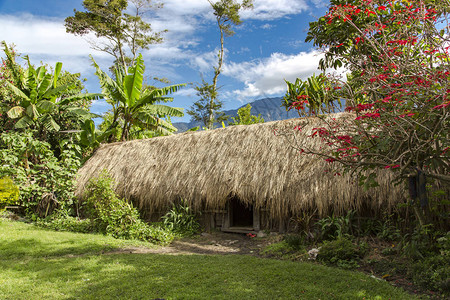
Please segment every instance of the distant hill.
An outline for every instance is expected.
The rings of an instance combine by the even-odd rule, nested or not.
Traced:
[[[294,110],[287,112],[284,107],[281,107],[282,100],[281,96],[276,98],[267,98],[254,101],[249,103],[252,107],[251,114],[257,116],[260,114],[264,118],[265,122],[288,119],[298,117],[298,113]],[[177,122],[172,124],[178,129],[178,132],[183,132],[191,128],[198,126],[202,127],[204,125],[199,122]],[[247,103],[237,109],[224,111],[226,115],[228,115],[231,117],[237,117],[237,113],[238,109],[247,105]],[[215,126],[219,127],[222,125],[218,124]]]

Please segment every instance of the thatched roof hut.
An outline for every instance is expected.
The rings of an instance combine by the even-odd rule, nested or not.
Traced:
[[[348,175],[338,176],[325,172],[329,165],[321,159],[306,155],[301,155],[288,144],[285,138],[275,135],[273,131],[296,127],[301,119],[286,120],[245,126],[234,126],[207,131],[193,132],[163,137],[102,145],[80,170],[77,185],[77,195],[81,197],[84,189],[90,179],[106,169],[116,182],[115,190],[121,196],[133,200],[141,210],[149,212],[164,211],[177,199],[183,198],[196,210],[224,210],[230,197],[237,197],[243,204],[252,206],[257,210],[267,211],[271,218],[281,218],[298,214],[303,210],[317,210],[318,214],[324,215],[332,211],[336,213],[363,207],[377,210],[382,207],[391,207],[405,198],[405,191],[392,185],[386,173],[380,180],[381,187],[365,192],[358,184],[356,179]]]

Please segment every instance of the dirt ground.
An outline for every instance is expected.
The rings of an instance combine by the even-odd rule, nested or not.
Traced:
[[[143,247],[132,247],[123,249],[123,252],[136,253],[148,253],[171,254],[175,255],[180,254],[200,254],[219,255],[242,254],[259,256],[260,250],[269,244],[280,239],[279,235],[273,235],[262,238],[253,238],[244,234],[217,232],[211,233],[203,233],[200,235],[188,238],[177,239],[168,246],[164,247],[160,247],[155,249]]]

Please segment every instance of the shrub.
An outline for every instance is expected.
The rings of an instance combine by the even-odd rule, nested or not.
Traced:
[[[436,255],[434,256],[428,257],[422,260],[418,260],[413,266],[410,272],[414,283],[424,288],[439,291],[445,295],[450,295],[450,256],[446,255]]]
[[[163,228],[156,226],[151,226],[140,219],[138,211],[132,205],[125,200],[119,198],[112,189],[113,181],[106,172],[102,172],[98,178],[94,178],[87,184],[85,209],[89,217],[92,219],[94,227],[97,231],[117,238],[128,239],[136,239],[143,240],[159,244],[168,244],[173,240],[174,236],[171,232]]]
[[[174,204],[171,210],[162,217],[164,226],[168,229],[172,231],[177,234],[184,235],[192,235],[198,232],[200,228],[200,225],[195,215],[185,201],[181,201],[181,204]]]
[[[303,248],[304,240],[301,235],[297,234],[287,234],[289,235],[285,235],[283,239],[286,243],[286,244],[290,246],[290,248],[295,249],[293,250],[298,250]]]
[[[352,221],[354,217],[355,212],[351,210],[344,216],[330,216],[321,219],[316,222],[316,224],[319,228],[320,232],[320,237],[324,240],[330,240],[343,237],[352,233]]]
[[[62,141],[63,147],[58,159],[53,152],[49,143],[37,140],[33,136],[32,132],[3,132],[0,136],[0,177],[9,176],[20,189],[18,204],[25,208],[30,215],[36,213],[41,216],[45,216],[57,208],[64,209],[68,209],[72,208],[74,196],[74,181],[77,170],[80,164],[80,160],[75,151],[78,146]]]
[[[301,247],[294,247],[287,242],[286,240],[282,240],[282,241],[274,243],[268,245],[260,252],[264,255],[274,257],[295,260],[302,260],[307,258],[307,254],[305,249]]]
[[[322,244],[319,252],[317,256],[317,260],[321,261],[327,264],[336,265],[343,268],[353,268],[358,267],[358,262],[363,254],[360,250],[358,246],[354,245],[349,239],[345,238],[340,238],[333,241],[327,241]]]
[[[13,204],[17,202],[19,198],[19,189],[9,177],[3,177],[5,178],[0,178],[0,210],[1,210],[6,206]]]
[[[66,212],[60,211],[53,214],[49,217],[45,218],[38,218],[36,221],[36,225],[45,228],[51,229],[57,231],[67,231],[83,233],[90,233],[95,232],[94,223],[89,219],[81,219],[77,217],[69,216]]]

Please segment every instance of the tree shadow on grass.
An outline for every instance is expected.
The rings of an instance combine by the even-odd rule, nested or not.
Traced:
[[[44,291],[46,298],[105,299],[276,299],[363,299],[374,299],[378,295],[382,299],[412,299],[411,296],[397,290],[387,284],[357,273],[317,265],[257,258],[248,256],[163,255],[159,254],[118,254],[114,255],[95,255],[79,257],[54,257],[46,259],[31,259],[19,265],[11,264],[11,261],[0,261],[0,268],[29,277],[34,281],[32,287],[27,287],[32,295]],[[66,295],[61,298],[54,295]]]

